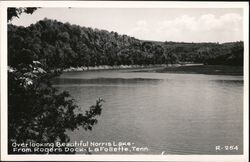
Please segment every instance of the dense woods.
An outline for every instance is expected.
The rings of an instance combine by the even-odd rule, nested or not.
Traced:
[[[161,64],[166,64],[183,63],[187,62],[192,63],[217,64],[226,65],[243,65],[243,42],[237,42],[218,44],[220,43],[192,43],[164,42],[144,41],[125,35],[119,35],[118,33],[78,26],[67,23],[62,23],[55,20],[44,19],[27,27],[9,25],[8,30],[8,38],[9,44],[8,48],[9,54],[9,65],[13,65],[23,61],[24,60],[38,60],[53,68],[63,68],[84,66],[86,67],[90,66],[109,65],[138,65]]]

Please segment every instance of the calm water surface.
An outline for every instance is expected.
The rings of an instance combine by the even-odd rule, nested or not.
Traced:
[[[149,152],[132,152],[136,154],[160,154],[164,151],[168,154],[242,154],[243,140],[243,76],[204,75],[200,74],[175,74],[165,73],[133,72],[126,70],[118,71],[100,71],[78,72],[71,72],[65,73],[55,80],[54,86],[60,89],[69,91],[83,111],[88,110],[89,106],[94,104],[97,98],[101,97],[105,100],[102,113],[98,118],[98,124],[94,126],[93,130],[87,132],[81,129],[68,133],[72,141],[96,141],[103,142],[114,141],[118,142],[121,141],[132,142],[139,147],[149,147]],[[225,146],[235,145],[239,147],[239,150],[227,151],[223,150],[219,151],[214,149],[216,145]]]

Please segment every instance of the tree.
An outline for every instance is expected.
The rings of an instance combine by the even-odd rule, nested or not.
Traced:
[[[80,109],[74,102],[69,93],[65,91],[60,92],[52,86],[51,81],[52,78],[59,75],[62,71],[50,66],[45,62],[41,63],[38,59],[38,54],[41,48],[40,45],[35,48],[33,46],[29,46],[27,39],[14,39],[10,33],[10,38],[8,42],[9,49],[8,56],[9,54],[8,71],[8,138],[9,146],[8,150],[10,154],[14,153],[11,146],[14,141],[19,143],[32,141],[41,143],[58,141],[63,142],[69,142],[69,138],[65,132],[67,129],[72,130],[82,127],[86,130],[92,130],[92,128],[97,122],[96,116],[100,115],[102,110],[102,104],[103,100],[99,98],[96,102],[96,104],[90,107],[90,109],[83,114],[74,112],[76,109]],[[8,19],[11,20],[13,16],[17,16],[23,12],[32,13],[35,9],[24,8],[20,9],[12,8],[8,8]],[[68,38],[68,34],[66,33],[61,36],[66,42]],[[15,50],[15,45],[19,45],[22,49],[21,51]],[[49,50],[45,50],[41,53],[46,56]],[[32,31],[24,30],[28,34],[32,34]],[[22,42],[15,42],[18,40],[22,40]]]
[[[32,14],[36,9],[37,11],[37,7],[31,7],[23,8],[19,8],[9,7],[7,10],[7,17],[8,21],[10,21],[14,18],[12,17],[18,17],[19,19],[19,15],[22,13]]]

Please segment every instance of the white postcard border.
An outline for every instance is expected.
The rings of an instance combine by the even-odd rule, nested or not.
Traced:
[[[249,141],[249,108],[249,98],[248,100],[249,92],[249,46],[249,6],[248,2],[176,2],[169,2],[159,1],[155,2],[151,1],[0,1],[0,20],[1,29],[0,33],[1,37],[1,45],[0,43],[1,51],[1,90],[1,160],[6,161],[78,161],[219,161],[246,162],[248,161]],[[95,8],[242,8],[244,13],[244,63],[244,134],[244,155],[8,155],[7,150],[7,78],[7,7],[72,7]]]

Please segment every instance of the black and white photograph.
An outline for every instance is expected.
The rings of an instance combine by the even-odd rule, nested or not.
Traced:
[[[205,159],[202,155],[214,157],[225,157],[224,161],[231,160],[235,158],[236,162],[247,162],[248,150],[248,64],[249,56],[248,45],[249,15],[248,2],[222,2],[217,4],[212,2],[188,2],[178,3],[145,1],[135,2],[96,2],[92,1],[78,2],[47,2],[43,1],[35,2],[7,2],[1,2],[1,144],[1,155],[7,160],[18,160],[35,155],[35,160],[49,160],[67,155],[66,159],[73,157],[82,161],[93,161],[95,156],[112,158],[117,160],[121,157],[134,157],[140,160],[139,155],[143,155],[143,160],[156,158],[161,161],[178,154],[183,160],[192,154],[194,161]]]

